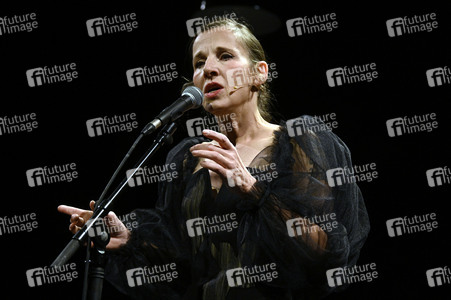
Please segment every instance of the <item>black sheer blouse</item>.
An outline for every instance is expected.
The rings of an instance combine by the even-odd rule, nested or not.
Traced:
[[[208,140],[204,138],[186,138],[169,152],[166,163],[175,163],[179,177],[171,182],[160,182],[159,195],[155,209],[135,209],[139,226],[133,230],[129,242],[118,250],[109,252],[105,277],[122,292],[138,299],[216,299],[220,300],[239,299],[315,299],[323,297],[334,290],[327,285],[326,274],[327,269],[355,265],[369,231],[369,220],[360,190],[355,183],[329,186],[325,172],[330,169],[352,167],[349,148],[331,131],[314,132],[307,127],[303,134],[290,138],[285,124],[281,124],[280,130],[275,132],[273,143],[261,151],[247,168],[258,180],[248,194],[237,193],[231,186],[239,182],[224,182],[219,190],[212,188],[208,170],[202,168],[194,172],[199,160],[192,156],[188,148]],[[164,275],[170,264],[177,274],[170,280]],[[302,116],[310,120],[304,124],[317,125],[310,116]],[[143,274],[154,275],[153,279],[143,280]],[[146,273],[142,271],[146,266],[150,271]]]

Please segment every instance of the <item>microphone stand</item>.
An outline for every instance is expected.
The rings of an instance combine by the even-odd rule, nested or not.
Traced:
[[[172,144],[172,136],[177,127],[175,122],[171,122],[164,126],[147,152],[141,158],[139,162],[135,165],[134,170],[130,176],[122,181],[116,188],[110,197],[104,200],[98,201],[100,202],[95,208],[92,216],[86,223],[72,238],[51,265],[51,267],[61,266],[65,264],[86,241],[92,240],[93,244],[92,266],[89,270],[89,277],[90,281],[88,285],[88,294],[90,300],[101,300],[104,275],[104,269],[106,261],[105,254],[106,247],[111,237],[103,225],[100,233],[96,232],[97,224],[103,224],[103,218],[108,214],[113,203],[116,198],[139,168],[150,158],[166,143]],[[86,264],[89,267],[89,249],[90,245],[88,243],[88,252]],[[138,143],[136,141],[132,148]],[[122,166],[126,156],[120,166]]]

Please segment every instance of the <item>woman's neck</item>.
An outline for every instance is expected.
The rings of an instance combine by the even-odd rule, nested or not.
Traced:
[[[243,109],[220,116],[216,116],[220,130],[224,134],[225,134],[234,145],[241,144],[249,144],[257,140],[259,140],[272,137],[273,132],[279,127],[277,125],[267,122],[261,115],[257,108],[253,109]]]

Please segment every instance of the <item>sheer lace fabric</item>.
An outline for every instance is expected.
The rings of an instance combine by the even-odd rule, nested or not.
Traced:
[[[314,299],[329,294],[333,289],[326,284],[326,269],[355,265],[369,230],[369,221],[361,193],[355,182],[329,187],[326,176],[326,170],[337,168],[352,167],[350,152],[346,145],[334,134],[328,131],[314,132],[307,127],[303,134],[293,137],[288,136],[286,125],[282,123],[280,130],[275,132],[273,144],[260,152],[249,165],[249,170],[269,170],[271,176],[257,175],[257,182],[250,193],[241,194],[224,182],[219,191],[212,189],[208,170],[203,169],[193,172],[199,160],[190,154],[189,147],[207,140],[203,138],[186,138],[171,150],[167,157],[167,163],[177,163],[178,180],[160,183],[157,203],[154,209],[136,209],[139,227],[133,231],[129,242],[119,250],[109,252],[106,278],[122,292],[139,299],[239,299],[249,297],[256,299]],[[130,287],[127,280],[126,271],[131,269],[176,263],[178,277],[170,282],[164,281],[156,283]],[[226,271],[232,269],[264,265],[275,263],[278,277],[271,280],[244,284],[237,287],[229,287]],[[215,216],[222,221],[227,217],[237,222],[231,230],[221,230],[190,236],[186,221],[197,218],[213,220]],[[290,235],[286,222],[295,218],[304,220],[301,234]],[[313,127],[316,121],[305,115],[310,120],[303,123]],[[329,226],[334,219],[334,227]]]

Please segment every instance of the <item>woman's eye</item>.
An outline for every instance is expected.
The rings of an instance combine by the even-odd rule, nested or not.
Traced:
[[[231,54],[227,53],[222,53],[219,57],[220,60],[224,60],[226,61],[233,58],[235,57]],[[205,61],[203,60],[199,60],[194,64],[195,68],[199,68],[203,66],[205,63]]]
[[[225,53],[221,55],[220,58],[220,59],[227,60],[234,58],[232,57],[234,56],[228,53]]]
[[[200,68],[204,63],[204,61],[200,61],[200,60],[196,62],[195,65],[196,68]]]

